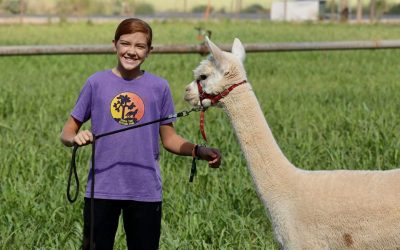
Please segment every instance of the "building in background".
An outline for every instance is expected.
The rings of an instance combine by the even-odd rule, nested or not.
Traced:
[[[325,5],[325,1],[316,0],[296,1],[290,1],[284,0],[282,1],[276,1],[272,3],[271,10],[270,18],[274,21],[317,21],[323,17]]]

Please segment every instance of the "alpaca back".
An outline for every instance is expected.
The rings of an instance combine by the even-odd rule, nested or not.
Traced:
[[[350,170],[328,171],[302,171],[298,179],[297,187],[293,191],[295,195],[288,206],[291,221],[287,224],[296,231],[290,236],[299,238],[294,242],[304,242],[306,249],[320,249],[327,245],[331,249],[344,249],[348,248],[355,249],[395,249],[400,246],[400,169],[385,171],[360,171]]]

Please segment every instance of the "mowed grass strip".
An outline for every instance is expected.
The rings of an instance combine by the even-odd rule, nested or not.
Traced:
[[[295,165],[305,169],[392,169],[399,166],[399,102],[400,50],[371,50],[360,51],[261,53],[247,55],[245,66],[251,83],[270,126],[282,150]],[[114,55],[1,57],[0,62],[0,249],[79,249],[82,229],[82,202],[91,148],[80,149],[78,162],[81,190],[78,201],[72,205],[68,203],[65,193],[71,150],[62,146],[57,138],[87,77],[96,71],[113,67],[116,60]],[[225,161],[220,169],[209,169],[204,162],[198,162],[198,174],[193,183],[188,182],[191,159],[172,155],[162,150],[161,162],[164,185],[164,207],[161,242],[161,249],[278,249],[273,237],[270,223],[258,198],[233,131],[223,110],[211,109],[206,114],[206,130],[212,147],[220,147]],[[366,25],[358,26],[311,24],[276,24],[261,22],[234,22],[229,21],[205,23],[171,22],[154,22],[155,43],[197,43],[195,26],[202,25],[213,30],[216,43],[228,43],[233,40],[232,33],[244,42],[285,41],[315,41],[379,39],[397,39],[390,25]],[[114,25],[63,24],[51,26],[48,32],[40,26],[12,26],[14,36],[3,36],[5,31],[10,32],[10,26],[0,26],[0,44],[97,44],[112,41]],[[192,71],[204,57],[198,55],[153,55],[143,64],[144,69],[168,79],[172,89],[177,111],[189,108],[182,99],[185,85],[192,81]],[[198,114],[191,114],[190,118],[182,118],[176,122],[177,131],[190,140],[202,143],[198,127]],[[116,249],[126,249],[122,228],[118,228]]]

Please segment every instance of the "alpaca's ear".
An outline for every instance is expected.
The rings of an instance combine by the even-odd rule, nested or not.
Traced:
[[[222,62],[224,57],[223,55],[223,51],[218,47],[206,36],[205,38],[207,47],[208,47],[212,55],[217,62]]]
[[[232,54],[233,54],[239,58],[242,62],[245,60],[245,51],[244,47],[241,42],[238,38],[235,38],[233,43],[232,50]]]

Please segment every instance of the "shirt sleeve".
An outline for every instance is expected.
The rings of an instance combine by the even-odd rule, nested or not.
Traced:
[[[72,116],[79,121],[83,123],[90,119],[91,115],[92,92],[92,87],[90,83],[90,81],[87,81],[85,85],[84,85],[76,102],[73,111],[71,112],[71,116]]]
[[[173,102],[173,98],[168,83],[167,84],[164,90],[163,95],[161,111],[161,118],[162,118],[175,113],[174,103]],[[177,121],[176,120],[176,118],[172,118],[174,119],[171,119],[161,122],[161,126],[162,125]]]

